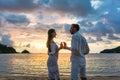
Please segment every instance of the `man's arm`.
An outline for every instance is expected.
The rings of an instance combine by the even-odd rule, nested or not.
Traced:
[[[72,36],[71,47],[65,47],[65,49],[71,50],[74,55],[80,55],[79,50],[79,41],[77,36]]]

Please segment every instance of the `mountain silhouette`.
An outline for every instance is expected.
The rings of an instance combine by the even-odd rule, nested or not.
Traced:
[[[5,45],[1,44],[0,45],[0,53],[17,53],[15,49],[13,47],[9,47]]]
[[[100,52],[101,53],[120,53],[120,46],[117,47],[112,49],[106,49]]]

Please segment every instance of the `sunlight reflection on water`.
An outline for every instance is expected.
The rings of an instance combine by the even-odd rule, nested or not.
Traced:
[[[36,75],[40,76],[41,75],[45,75],[46,77],[47,73],[47,68],[46,63],[48,56],[47,54],[0,54],[0,74],[4,74],[21,75]],[[91,76],[120,76],[120,54],[90,54],[86,56],[87,64],[87,75],[89,76],[93,75]],[[59,57],[58,61],[59,65],[60,75],[70,75],[70,70],[71,66],[70,59],[70,54],[60,54]]]

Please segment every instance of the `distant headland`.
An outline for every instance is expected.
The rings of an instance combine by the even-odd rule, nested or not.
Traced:
[[[118,47],[110,49],[105,49],[99,53],[120,53],[120,46],[118,46]]]
[[[0,54],[11,54],[18,53],[20,52],[16,52],[16,50],[12,47],[7,46],[2,44],[0,44]],[[25,53],[31,53],[25,49],[25,50],[22,51],[21,53],[27,54]]]

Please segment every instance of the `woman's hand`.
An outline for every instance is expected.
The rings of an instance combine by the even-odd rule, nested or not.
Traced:
[[[67,43],[65,42],[63,42],[63,44],[64,46],[62,47],[67,47]]]
[[[63,48],[64,49],[70,50],[70,47],[68,47],[66,42],[63,42],[64,45]]]
[[[61,49],[65,49],[70,50],[70,48],[68,47],[66,42],[61,42],[60,44],[59,51]]]
[[[63,49],[64,46],[62,42],[61,41],[60,46],[58,49],[59,50]]]
[[[61,50],[63,47],[63,50],[66,46],[67,48],[67,46],[66,42],[61,42],[60,45]]]

